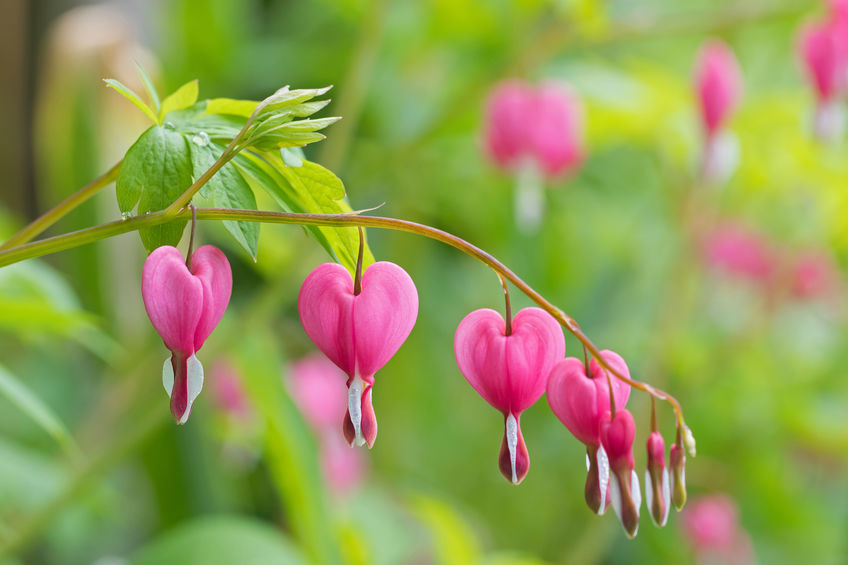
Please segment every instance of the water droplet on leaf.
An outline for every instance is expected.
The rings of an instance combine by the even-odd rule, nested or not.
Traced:
[[[169,121],[167,122],[165,122],[164,126],[165,128],[173,130],[177,128],[176,127],[174,123]]]
[[[209,135],[205,132],[202,131],[192,137],[192,142],[199,146],[207,146],[210,140]]]

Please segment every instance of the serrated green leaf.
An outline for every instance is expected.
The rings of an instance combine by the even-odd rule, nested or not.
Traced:
[[[136,66],[143,83],[150,97],[155,113],[159,115],[160,109],[160,98],[156,89],[152,81],[146,72],[140,64],[136,61]]]
[[[210,114],[226,114],[238,116],[249,117],[255,110],[259,103],[258,101],[233,99],[227,98],[215,98],[207,101],[206,112]]]
[[[116,191],[119,207],[122,213],[131,213],[135,207],[138,214],[161,210],[176,200],[191,185],[193,167],[187,139],[180,132],[162,126],[152,126],[140,136],[126,154],[116,182]],[[186,225],[186,221],[176,221],[140,230],[140,236],[145,247],[149,252],[162,245],[177,245]]]
[[[265,100],[260,114],[271,113],[275,113],[281,109],[290,106],[294,106],[310,100],[315,97],[322,95],[329,91],[333,87],[329,86],[318,89],[303,89],[291,90],[287,87],[283,87]]]
[[[175,129],[190,136],[205,133],[211,138],[228,142],[238,134],[246,121],[244,117],[235,115],[217,114],[207,113],[207,106],[210,101],[201,101],[185,109],[172,111],[168,116],[168,122],[173,125]]]
[[[209,201],[213,207],[233,209],[256,209],[256,201],[252,189],[234,164],[227,163],[201,188],[200,194]],[[260,224],[256,222],[233,221],[226,220],[222,223],[233,238],[256,260]],[[194,177],[197,178],[210,168],[223,152],[223,147],[213,143],[204,144],[192,142],[190,146],[192,157]]]
[[[352,212],[346,201],[337,197],[344,194],[344,189],[339,180],[327,170],[335,181],[319,170],[326,170],[316,164],[303,160],[304,166],[309,166],[306,173],[299,172],[304,167],[287,167],[279,152],[259,154],[245,151],[238,155],[234,160],[250,183],[268,192],[285,211],[333,214]],[[305,226],[306,230],[322,245],[332,258],[353,272],[355,268],[359,242],[359,234],[356,228],[348,228],[325,226]],[[365,266],[370,265],[375,260],[366,242],[364,261]]]
[[[315,132],[326,127],[342,118],[337,117],[321,118],[313,120],[306,120],[290,121],[287,116],[281,115],[270,119],[258,126],[250,135],[246,143],[262,151],[268,151],[285,147],[301,147],[309,143],[325,139],[324,135]]]
[[[198,81],[195,79],[183,85],[173,93],[166,97],[162,103],[160,114],[160,120],[166,115],[173,111],[180,110],[190,107],[196,103],[199,91],[198,86]]]
[[[156,124],[160,123],[156,113],[133,91],[115,79],[103,79],[107,86],[112,88],[129,100]]]
[[[0,395],[4,396],[16,407],[52,437],[65,449],[72,452],[76,452],[76,446],[69,431],[51,409],[36,395],[2,366],[0,366]]]

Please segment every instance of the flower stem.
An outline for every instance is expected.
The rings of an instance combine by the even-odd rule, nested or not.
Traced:
[[[604,369],[620,380],[639,390],[670,403],[679,426],[684,424],[682,408],[673,396],[646,383],[629,378],[610,365],[601,355],[600,351],[582,331],[576,321],[546,299],[495,257],[478,247],[444,230],[406,220],[349,213],[343,214],[318,214],[230,209],[201,208],[197,210],[197,220],[230,220],[305,225],[334,226],[338,227],[351,226],[369,227],[406,232],[426,237],[449,245],[482,262],[512,284],[553,317],[568,331],[582,343]],[[189,212],[183,209],[170,216],[167,210],[116,221],[0,251],[0,267],[28,259],[76,247],[120,234],[184,218]]]
[[[19,231],[0,246],[0,250],[9,249],[16,246],[27,243],[50,227],[72,210],[90,198],[117,178],[122,161],[115,165],[108,171],[87,185],[83,187],[49,210]]]
[[[354,295],[358,295],[361,293],[362,273],[364,249],[364,233],[362,227],[358,226],[359,240],[359,244],[355,274],[354,285]]]
[[[496,272],[503,288],[505,303],[505,335],[508,336],[512,334],[512,316],[510,296],[507,281],[501,274]]]

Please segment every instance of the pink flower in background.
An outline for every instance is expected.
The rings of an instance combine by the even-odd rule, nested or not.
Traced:
[[[692,499],[682,514],[682,521],[685,535],[689,540],[700,562],[712,562],[719,559],[726,563],[739,565],[753,563],[755,559],[749,536],[738,522],[738,506],[729,496],[718,494]]]
[[[289,389],[293,400],[318,438],[320,463],[324,477],[330,487],[337,493],[347,493],[360,482],[365,471],[365,462],[360,451],[351,449],[338,433],[338,427],[344,421],[347,409],[347,388],[344,384],[348,376],[320,352],[306,357],[292,364],[287,372]]]
[[[196,355],[223,315],[231,296],[232,278],[230,266],[226,256],[214,246],[206,245],[195,250],[191,257],[191,270],[187,267],[180,250],[171,246],[160,246],[147,257],[142,274],[142,297],[149,319],[172,354],[163,367],[163,384],[171,400],[171,411],[178,424],[186,424],[194,403],[203,386],[203,368]]]
[[[489,96],[486,112],[485,143],[490,156],[501,168],[513,170],[529,160],[548,177],[561,175],[574,169],[581,163],[584,154],[583,141],[582,108],[579,99],[570,89],[560,83],[549,81],[536,87],[517,80],[510,80],[497,85]]]
[[[605,371],[595,359],[590,360],[588,375],[582,360],[570,357],[558,362],[551,371],[547,384],[547,399],[551,409],[557,417],[575,437],[585,445],[588,471],[584,494],[588,506],[594,513],[603,514],[608,504],[609,464],[607,455],[601,444],[601,424],[603,416],[611,409],[610,393]],[[631,389],[629,384],[612,377],[613,392],[616,408],[620,410],[626,406]],[[621,373],[629,377],[629,370],[623,359],[613,351],[605,350],[600,352],[604,359]]]
[[[696,65],[695,76],[695,86],[699,101],[703,125],[705,133],[708,138],[715,136],[725,125],[733,111],[738,104],[741,96],[741,72],[737,61],[731,49],[723,42],[716,39],[711,39],[699,51]]]
[[[730,275],[762,284],[768,284],[774,275],[777,265],[777,260],[770,243],[761,235],[739,224],[727,221],[708,234],[703,242],[703,249],[706,262],[712,267],[725,272]]]
[[[844,130],[845,117],[841,99],[848,81],[848,37],[844,37],[848,29],[848,20],[806,24],[802,27],[799,40],[799,51],[807,74],[816,94],[816,108],[814,122],[814,130],[817,137],[823,140],[831,140],[839,138]]]
[[[242,417],[248,415],[251,411],[248,399],[245,394],[240,375],[234,367],[226,360],[218,359],[213,363],[211,374],[211,383],[215,400],[223,411],[235,417]]]
[[[455,334],[455,356],[460,371],[475,390],[493,407],[504,415],[505,429],[498,461],[500,471],[512,484],[519,484],[529,471],[529,456],[520,426],[521,413],[532,405],[544,394],[548,376],[553,366],[565,353],[565,342],[561,327],[551,315],[539,308],[524,308],[516,314],[511,323],[511,332],[507,333],[506,321],[498,312],[490,309],[479,309],[470,313],[460,323]]]
[[[835,294],[842,282],[842,274],[831,257],[823,251],[817,250],[807,250],[799,253],[792,259],[790,271],[791,277],[791,292],[794,297],[801,299],[814,299],[827,297]]]
[[[413,281],[401,267],[391,262],[378,262],[369,266],[362,276],[361,289],[356,289],[350,273],[338,263],[327,263],[317,266],[303,283],[298,300],[299,313],[305,332],[321,351],[347,375],[347,399],[348,415],[343,420],[343,432],[350,445],[367,445],[371,448],[377,436],[377,422],[372,403],[371,394],[375,373],[385,365],[397,351],[409,335],[416,321],[418,310],[418,295]]]
[[[725,127],[740,100],[742,92],[741,72],[737,61],[731,49],[723,41],[712,39],[702,46],[698,54],[695,69],[694,84],[698,99],[704,136],[704,144],[701,167],[702,178],[707,181],[714,182],[726,180],[732,173],[738,162],[738,145],[735,138],[726,131]]]

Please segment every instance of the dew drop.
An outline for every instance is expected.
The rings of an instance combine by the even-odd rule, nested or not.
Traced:
[[[176,127],[174,123],[169,121],[167,122],[165,122],[164,126],[165,128],[173,130],[177,128]]]
[[[121,218],[122,220],[126,220],[130,218],[132,214],[131,213],[131,212],[126,211],[121,213]]]
[[[207,146],[210,140],[209,136],[206,132],[202,131],[192,137],[192,142],[199,146]]]

